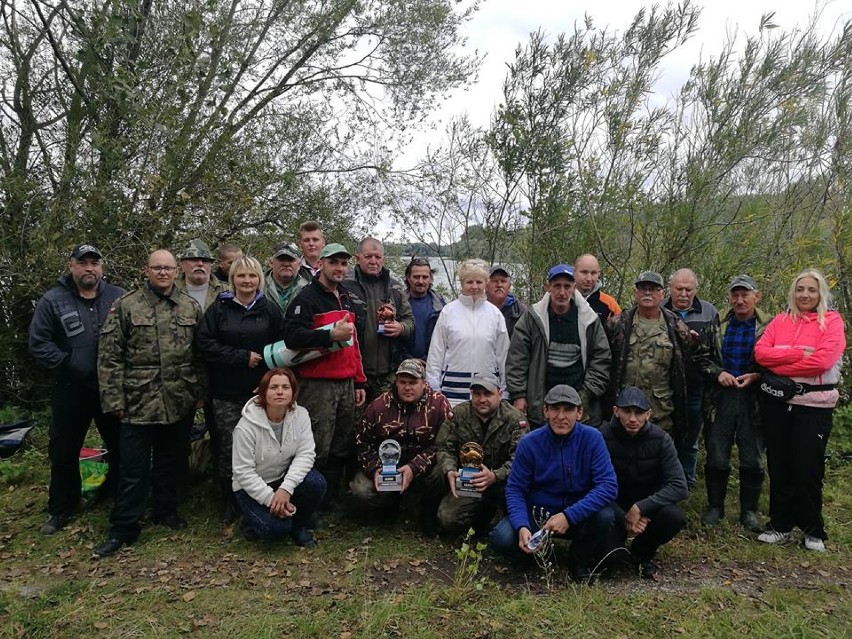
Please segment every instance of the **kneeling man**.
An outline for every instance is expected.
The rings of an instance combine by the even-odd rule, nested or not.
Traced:
[[[545,425],[523,437],[519,442],[506,487],[506,503],[508,514],[491,532],[490,542],[494,551],[511,555],[520,551],[530,554],[534,552],[529,546],[530,537],[541,528],[556,536],[573,540],[569,552],[569,570],[576,581],[590,581],[604,549],[614,518],[614,511],[608,506],[617,496],[616,476],[602,436],[596,429],[578,421],[582,415],[581,400],[577,391],[568,385],[555,385],[544,397]]]
[[[686,479],[673,442],[668,434],[650,421],[651,411],[649,400],[643,391],[635,387],[625,387],[617,397],[611,422],[601,429],[615,469],[619,487],[617,501],[611,506],[616,514],[612,535],[611,549],[624,546],[628,536],[633,537],[630,553],[638,564],[642,578],[654,579],[658,568],[655,559],[658,548],[672,539],[684,526],[684,513],[676,504],[688,497]]]
[[[391,389],[381,394],[367,406],[363,417],[356,429],[357,456],[364,472],[358,472],[349,485],[360,512],[371,511],[375,514],[394,515],[400,503],[401,495],[406,493],[414,482],[426,477],[433,467],[436,455],[435,438],[442,423],[452,415],[449,403],[444,395],[430,388],[425,379],[425,366],[421,360],[406,359],[397,368],[394,384]],[[401,450],[395,467],[400,476],[401,490],[380,492],[383,466],[379,451],[380,445],[387,439],[396,440]],[[426,489],[421,522],[430,534],[434,529],[437,500],[430,497]]]
[[[438,508],[438,523],[445,532],[452,534],[464,534],[471,526],[479,536],[487,533],[496,510],[503,503],[505,486],[518,441],[528,430],[525,416],[502,399],[501,386],[492,374],[474,374],[470,385],[471,399],[455,407],[452,417],[443,423],[436,438],[437,460],[430,480],[438,494],[445,494]],[[460,460],[460,450],[468,443],[478,444],[482,450],[482,459],[471,479],[471,485],[480,495],[479,499],[456,491],[456,480],[463,464]]]

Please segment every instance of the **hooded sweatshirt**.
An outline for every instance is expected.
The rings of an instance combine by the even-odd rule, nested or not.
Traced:
[[[283,477],[280,487],[292,495],[294,491],[312,468],[315,460],[315,446],[309,414],[305,408],[297,405],[285,414],[281,443],[277,440],[264,410],[256,402],[255,396],[243,406],[242,417],[235,428],[233,436],[232,473],[232,488],[234,492],[243,490],[256,501],[265,506],[270,506],[274,492],[269,484]]]

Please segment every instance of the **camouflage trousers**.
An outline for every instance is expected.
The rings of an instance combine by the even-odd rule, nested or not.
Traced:
[[[243,402],[237,402],[225,400],[213,399],[214,427],[216,431],[216,437],[217,444],[214,448],[216,474],[221,479],[230,479],[232,474],[232,462],[233,432],[242,415]]]
[[[403,500],[409,500],[413,503],[423,502],[427,500],[430,493],[430,488],[427,484],[427,478],[421,476],[415,477],[405,493],[395,492],[378,492],[375,487],[373,479],[367,477],[363,470],[359,470],[349,484],[350,491],[357,505],[358,511],[362,513],[393,515]]]
[[[331,459],[333,464],[339,464],[355,455],[355,410],[354,383],[351,378],[342,380],[312,379],[301,379],[298,403],[307,409],[310,415],[316,450],[315,468],[321,472],[329,465]]]
[[[433,469],[429,476],[430,489],[434,492],[444,495],[439,504],[437,513],[438,523],[441,529],[448,534],[457,535],[464,535],[470,528],[474,528],[477,534],[484,535],[490,530],[491,521],[499,508],[504,503],[504,489],[505,483],[498,483],[488,488],[483,494],[481,499],[462,496],[454,497],[450,491],[447,477],[437,469]]]

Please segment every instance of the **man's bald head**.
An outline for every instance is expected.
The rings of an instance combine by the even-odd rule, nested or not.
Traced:
[[[583,254],[576,259],[574,264],[576,288],[585,296],[589,295],[595,288],[600,278],[601,269],[597,258],[591,254]]]
[[[683,311],[690,308],[696,295],[698,286],[698,281],[694,271],[685,267],[674,272],[669,280],[669,293],[673,308]]]
[[[166,250],[156,250],[149,255],[147,266],[147,275],[150,285],[156,290],[164,294],[170,293],[173,287],[177,274],[177,264],[175,258],[172,253]]]

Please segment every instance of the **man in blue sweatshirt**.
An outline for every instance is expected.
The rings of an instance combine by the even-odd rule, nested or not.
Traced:
[[[581,399],[575,389],[567,385],[556,385],[548,392],[544,400],[545,426],[529,433],[520,440],[505,490],[508,515],[492,530],[489,541],[493,549],[500,554],[519,556],[520,552],[532,554],[529,544],[531,536],[541,528],[553,535],[572,540],[569,552],[569,570],[575,581],[588,582],[594,577],[594,572],[606,545],[605,541],[614,520],[614,511],[607,506],[617,497],[618,489],[615,473],[603,438],[597,430],[578,421],[582,415]]]

